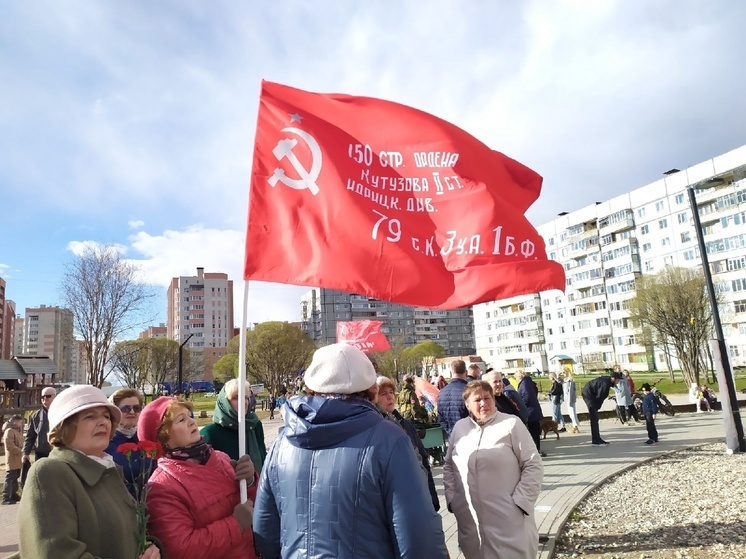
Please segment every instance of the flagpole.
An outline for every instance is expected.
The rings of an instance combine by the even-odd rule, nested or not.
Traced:
[[[238,388],[238,427],[239,457],[246,455],[246,438],[245,434],[246,422],[246,404],[245,399],[246,395],[245,391],[246,385],[246,334],[248,313],[247,311],[248,303],[249,281],[244,279],[244,290],[242,312],[241,327],[239,337],[239,365]],[[247,480],[241,480],[239,485],[240,489],[240,499],[241,503],[245,503],[248,497],[247,492]]]

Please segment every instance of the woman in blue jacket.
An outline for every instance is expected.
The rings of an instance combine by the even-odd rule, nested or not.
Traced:
[[[257,551],[264,559],[317,557],[358,558],[446,558],[447,554],[440,516],[433,510],[425,477],[408,436],[392,422],[385,420],[369,400],[372,391],[377,390],[375,369],[363,352],[348,344],[331,344],[316,351],[304,378],[309,394],[291,398],[285,407],[284,429],[271,448],[261,475],[254,511],[254,539]]]

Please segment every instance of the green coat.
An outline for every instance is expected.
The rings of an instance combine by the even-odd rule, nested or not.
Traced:
[[[224,389],[221,389],[216,402],[213,418],[213,423],[205,426],[200,430],[201,435],[216,449],[228,454],[230,458],[237,460],[239,456],[238,439],[238,415],[226,398]],[[264,441],[264,433],[262,424],[257,415],[249,411],[246,415],[246,450],[252,461],[257,472],[261,471],[267,452]]]
[[[107,468],[77,451],[67,448],[54,448],[49,457],[35,462],[30,469],[24,488],[17,519],[18,520],[20,559],[92,559],[96,558],[115,559],[137,559],[137,521],[134,501],[126,489],[119,467]]]

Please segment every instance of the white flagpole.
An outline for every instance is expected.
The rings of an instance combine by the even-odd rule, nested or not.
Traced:
[[[244,279],[244,290],[241,326],[239,337],[240,342],[239,351],[238,401],[238,409],[239,457],[246,454],[246,439],[245,435],[246,423],[246,404],[245,399],[246,377],[246,351],[247,309],[248,303],[249,281]],[[241,503],[247,502],[247,480],[240,480],[240,499]]]

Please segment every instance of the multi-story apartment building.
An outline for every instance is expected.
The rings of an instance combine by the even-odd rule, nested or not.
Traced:
[[[6,299],[6,283],[4,279],[0,277],[0,359],[10,359],[13,352],[15,314],[15,304],[12,300]]]
[[[20,344],[15,344],[21,348],[14,355],[37,356],[47,356],[55,363],[59,381],[70,381],[72,374],[72,355],[74,338],[73,331],[73,315],[70,310],[54,306],[41,305],[37,308],[26,308],[21,331]]]
[[[86,358],[85,345],[85,341],[76,339],[73,342],[71,377],[69,381],[76,384],[84,384],[88,382],[88,363]]]
[[[24,335],[24,322],[25,322],[23,317],[18,316],[14,318],[13,337],[13,346],[12,355],[20,355],[23,353]]]
[[[379,320],[383,322],[382,330],[391,342],[400,341],[409,347],[424,341],[431,340],[443,346],[448,356],[472,355],[475,349],[472,313],[471,309],[462,309],[447,311],[408,306],[379,300],[375,298],[322,288],[314,288],[305,294],[301,300],[302,329],[308,333],[317,344],[322,345],[336,342],[336,321]]]
[[[233,299],[233,283],[225,273],[205,273],[204,268],[198,267],[196,276],[181,276],[173,279],[168,289],[168,312],[166,328],[168,337],[182,343],[186,342],[185,348],[191,352],[193,359],[202,360],[205,380],[213,380],[212,367],[226,352],[226,347],[234,332]]]
[[[578,368],[598,369],[618,363],[631,370],[665,369],[664,351],[650,345],[629,319],[629,305],[635,294],[635,281],[640,275],[653,274],[667,266],[698,267],[702,266],[686,187],[694,186],[708,254],[717,287],[725,301],[720,310],[732,365],[746,365],[746,204],[746,145],[733,151],[682,171],[670,172],[657,181],[628,193],[569,213],[563,212],[554,220],[537,228],[545,241],[548,255],[566,268],[566,292],[554,291],[476,305],[474,311],[477,351],[491,366],[508,371],[520,369],[557,370],[560,362],[572,359]],[[717,188],[703,189],[713,178],[722,185]]]
[[[138,337],[139,339],[160,338],[167,338],[168,330],[166,324],[162,323],[158,326],[151,326],[146,329],[140,333]]]

